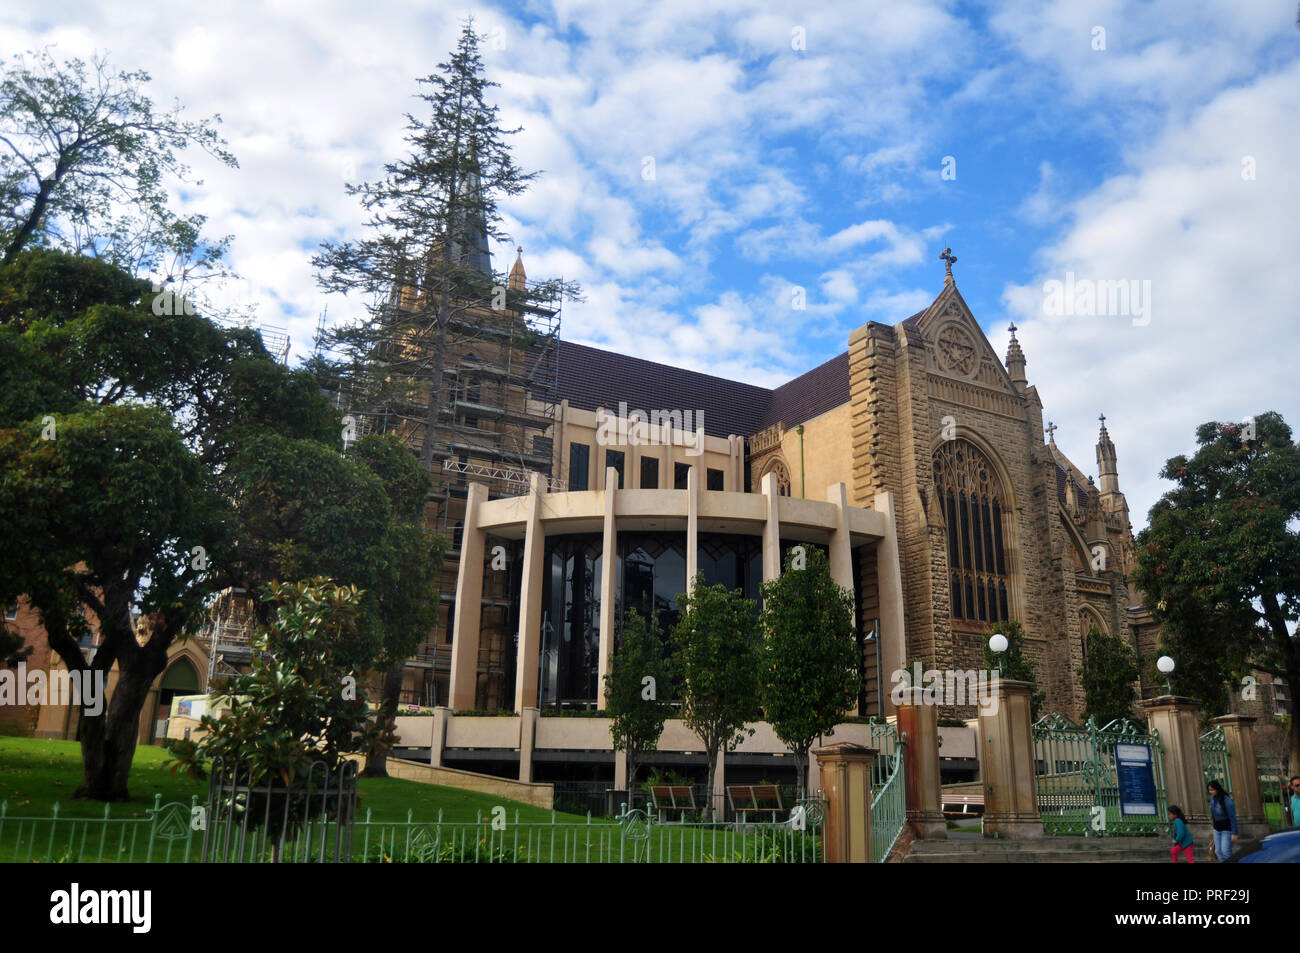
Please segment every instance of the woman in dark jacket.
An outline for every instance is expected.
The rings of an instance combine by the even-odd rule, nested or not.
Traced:
[[[1215,780],[1208,783],[1214,842],[1216,856],[1221,863],[1231,857],[1233,842],[1237,840],[1237,818],[1233,802],[1219,781]]]

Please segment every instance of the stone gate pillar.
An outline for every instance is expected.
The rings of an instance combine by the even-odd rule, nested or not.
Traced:
[[[833,863],[866,863],[871,861],[871,805],[872,799],[871,768],[878,750],[847,742],[814,749],[820,769],[823,795],[827,800],[824,824],[825,861]]]
[[[979,716],[980,757],[985,800],[984,837],[1023,839],[1043,838],[1044,832],[1038,808],[1032,731],[1031,702],[1034,682],[999,679],[996,688],[996,707],[988,714],[981,705]]]
[[[942,793],[940,777],[939,756],[938,707],[931,705],[905,703],[897,706],[897,728],[901,738],[906,735],[903,751],[907,820],[918,839],[947,839],[947,829],[942,810]]]
[[[1201,757],[1198,724],[1199,701],[1191,698],[1167,695],[1143,701],[1141,705],[1147,713],[1149,727],[1158,734],[1161,745],[1167,804],[1181,807],[1197,848],[1208,856],[1212,827],[1208,812],[1206,785]]]
[[[1270,830],[1264,810],[1262,793],[1253,736],[1254,717],[1230,714],[1212,719],[1212,723],[1222,728],[1227,748],[1231,793],[1237,815],[1239,838],[1264,836]]]

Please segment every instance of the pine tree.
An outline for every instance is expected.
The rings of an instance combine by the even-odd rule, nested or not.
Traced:
[[[521,131],[501,127],[497,107],[487,101],[488,90],[500,84],[486,80],[472,19],[466,19],[455,54],[419,83],[425,90],[417,96],[430,107],[427,119],[406,114],[410,155],[385,165],[385,176],[378,181],[348,187],[370,214],[368,237],[358,241],[326,242],[314,260],[320,284],[326,291],[363,294],[371,299],[368,319],[331,332],[323,343],[345,357],[331,367],[319,360],[313,365],[318,374],[345,378],[359,411],[393,420],[409,434],[421,433],[421,464],[433,466],[450,337],[530,332],[519,314],[579,293],[576,285],[556,280],[519,288],[488,273],[487,237],[502,239],[498,198],[520,194],[539,173],[522,171],[513,160],[506,138]]]
[[[524,389],[554,369],[555,305],[564,297],[578,297],[577,285],[560,281],[528,282],[491,274],[488,238],[504,239],[497,201],[521,193],[538,173],[521,171],[512,158],[507,139],[521,130],[503,128],[487,92],[498,84],[487,81],[472,19],[466,19],[455,52],[430,75],[420,80],[427,117],[406,114],[409,155],[385,165],[381,180],[347,187],[369,213],[366,237],[358,241],[326,242],[314,260],[320,285],[327,291],[362,294],[369,302],[365,318],[328,333],[319,344],[340,358],[315,357],[308,364],[327,389],[336,389],[347,412],[369,422],[369,429],[397,433],[417,448],[423,470],[437,470],[439,457],[450,457],[453,441],[475,443],[473,428],[439,422],[447,411],[446,374],[454,372],[450,359],[471,354],[470,341],[484,341],[487,354],[509,354],[520,366],[510,368],[510,379]],[[386,675],[383,694],[385,720],[391,721],[402,686],[401,660]],[[492,452],[518,455],[518,468],[528,470],[524,457],[533,451],[522,436],[511,446],[491,446]],[[525,416],[530,408],[522,399],[517,411]]]

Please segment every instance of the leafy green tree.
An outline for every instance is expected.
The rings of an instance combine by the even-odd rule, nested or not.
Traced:
[[[386,755],[395,737],[395,722],[405,663],[437,624],[440,573],[450,541],[425,529],[422,523],[423,506],[433,481],[405,443],[390,435],[367,434],[349,448],[348,457],[359,462],[381,479],[392,514],[385,545],[387,552],[384,571],[379,574],[370,591],[382,640],[375,664],[385,674],[378,716],[368,735],[367,760],[363,774],[368,777],[386,777]]]
[[[819,736],[831,734],[845,712],[856,704],[860,678],[852,595],[831,578],[827,557],[819,547],[805,547],[804,568],[793,568],[796,552],[787,555],[785,570],[779,578],[762,584],[763,609],[760,620],[764,636],[761,665],[760,696],[765,716],[779,738],[794,753],[799,787],[805,791],[810,748]]]
[[[59,63],[46,49],[9,60],[0,81],[0,215],[0,241],[4,264],[11,264],[20,252],[33,247],[55,247],[104,259],[134,274],[151,273],[178,289],[202,273],[215,271],[231,239],[209,242],[201,237],[204,215],[177,216],[168,206],[169,181],[189,181],[189,172],[178,153],[193,146],[232,168],[238,164],[215,129],[221,117],[197,121],[182,119],[180,106],[159,112],[143,91],[150,78],[145,71],[111,71],[105,56]]]
[[[656,749],[665,721],[672,715],[672,675],[663,651],[664,645],[656,613],[649,620],[631,608],[624,617],[622,636],[615,649],[610,672],[606,676],[606,712],[611,719],[611,734],[615,750],[626,751],[628,808],[633,808],[637,774],[644,755]]]
[[[269,581],[325,575],[374,590],[355,641],[348,646],[359,668],[383,646],[381,606],[390,595],[391,576],[409,571],[394,554],[410,544],[392,534],[392,510],[381,478],[361,462],[340,455],[341,424],[307,372],[287,370],[268,356],[255,331],[222,329],[197,314],[155,315],[147,286],[108,265],[53,251],[35,251],[0,269],[0,400],[0,539],[22,539],[22,546],[0,546],[0,598],[7,603],[24,594],[39,614],[51,647],[71,670],[120,674],[106,709],[82,719],[83,777],[77,795],[104,800],[125,800],[140,711],[173,642],[205,621],[206,605],[216,593],[233,587],[256,593]],[[74,637],[83,608],[98,619],[101,641],[88,663]]]
[[[218,719],[206,714],[200,722],[204,734],[199,741],[174,742],[171,747],[178,765],[197,776],[204,772],[206,761],[220,762],[227,774],[252,788],[281,786],[303,788],[314,764],[323,764],[328,776],[337,777],[347,755],[361,750],[368,716],[364,683],[346,647],[355,642],[362,611],[362,594],[354,587],[339,586],[321,577],[297,583],[268,585],[267,599],[276,606],[274,619],[253,636],[252,673],[235,678],[230,686],[231,706],[228,716]],[[289,814],[277,803],[267,812],[265,802],[245,804],[253,828],[268,818],[270,838],[277,839],[286,821],[297,821],[291,810],[306,803],[306,799],[280,795],[288,800]]]
[[[983,650],[985,666],[989,671],[1001,671],[1001,678],[1026,681],[1037,683],[1036,662],[1025,651],[1025,636],[1018,621],[999,621],[992,625],[990,632],[1003,634],[1008,640],[1008,649],[1000,655],[991,652],[985,639]],[[1046,692],[1036,691],[1031,695],[1031,718],[1037,720],[1046,697]]]
[[[706,586],[703,574],[697,573],[691,592],[678,597],[683,610],[671,636],[675,652],[673,664],[682,698],[681,719],[699,737],[708,756],[707,780],[712,817],[718,811],[712,801],[718,759],[724,750],[731,750],[755,730],[745,726],[759,719],[759,681],[762,649],[754,600],[745,599],[741,593],[721,585]]]
[[[1089,631],[1087,649],[1083,661],[1081,678],[1085,694],[1085,717],[1092,716],[1100,726],[1115,720],[1131,718],[1137,697],[1135,684],[1139,676],[1138,660],[1133,650],[1119,637],[1103,633],[1094,625]]]
[[[195,457],[188,452],[165,412],[149,406],[84,406],[75,413],[53,416],[54,432],[38,420],[0,431],[0,537],[24,542],[0,554],[0,588],[8,601],[22,593],[37,608],[51,647],[72,671],[87,671],[104,683],[115,663],[120,674],[107,705],[98,716],[82,715],[83,779],[76,796],[123,800],[140,713],[151,683],[166,663],[166,648],[201,607],[204,593],[193,582],[200,574],[188,555],[191,545],[213,554],[222,548],[221,502]],[[76,641],[75,616],[82,605],[98,618],[101,641],[91,663],[85,660]]]
[[[1300,614],[1300,449],[1280,414],[1268,411],[1241,424],[1208,422],[1196,429],[1197,450],[1192,456],[1180,455],[1169,459],[1159,475],[1175,484],[1150,510],[1148,525],[1138,536],[1134,582],[1146,594],[1152,614],[1161,624],[1161,647],[1178,662],[1171,680],[1176,692],[1197,696],[1209,710],[1220,710],[1227,690],[1236,691],[1252,666],[1286,679],[1290,686],[1300,685],[1300,652],[1290,628]],[[1290,742],[1292,764],[1300,763],[1300,724],[1292,722]]]

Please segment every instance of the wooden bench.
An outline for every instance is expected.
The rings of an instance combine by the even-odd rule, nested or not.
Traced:
[[[733,813],[739,814],[741,823],[745,822],[747,813],[770,814],[775,821],[776,815],[785,812],[780,787],[774,784],[758,785],[728,785],[726,789],[729,804]]]
[[[943,799],[942,810],[945,817],[959,819],[976,815],[982,815],[985,802],[984,794],[966,794],[964,795],[948,795]],[[971,810],[978,807],[978,812]]]
[[[665,811],[679,811],[679,819],[684,812],[697,810],[694,794],[694,788],[689,785],[652,785],[651,790],[651,796],[652,804],[660,821],[664,820]]]

